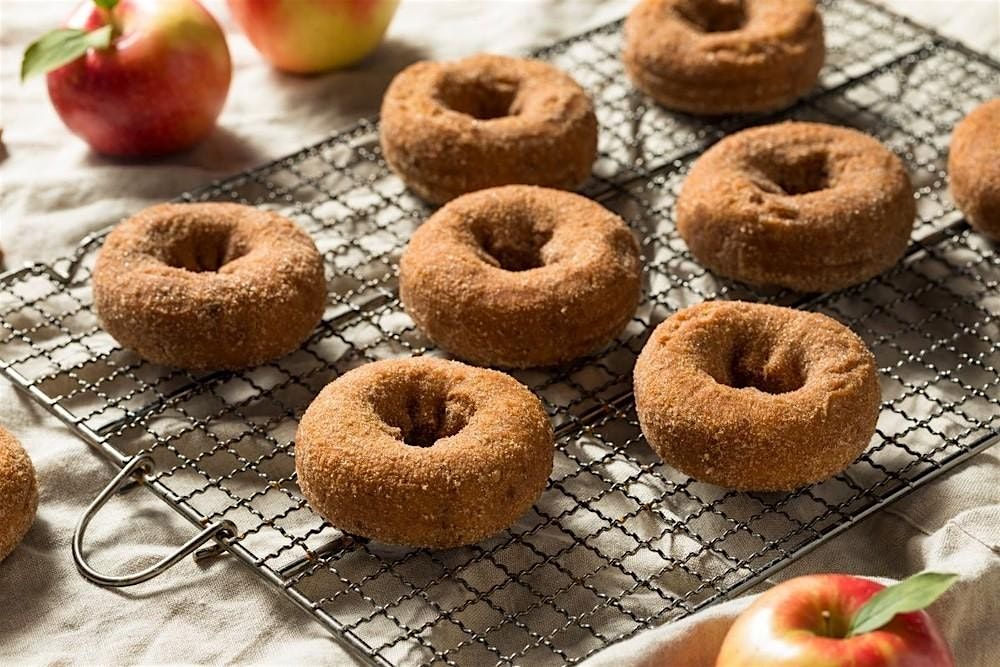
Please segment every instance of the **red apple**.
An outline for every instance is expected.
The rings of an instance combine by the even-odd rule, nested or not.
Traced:
[[[83,1],[70,16],[65,27],[90,33],[110,23],[112,30],[107,48],[90,48],[81,56],[47,74],[50,99],[66,126],[89,143],[97,152],[117,156],[151,156],[175,152],[191,146],[212,132],[227,95],[231,77],[231,61],[224,35],[216,20],[195,0],[124,0],[99,3],[112,6],[108,11],[89,0]]]
[[[866,602],[885,587],[869,580],[845,575],[813,575],[800,577],[784,582],[764,593],[740,615],[726,636],[717,659],[716,667],[951,667],[955,664],[950,652],[927,612],[916,611],[888,616],[888,622],[874,630],[849,636],[853,620]]]
[[[260,53],[277,68],[294,73],[313,73],[346,66],[357,62],[374,50],[381,40],[395,12],[399,0],[227,0],[234,18]]]

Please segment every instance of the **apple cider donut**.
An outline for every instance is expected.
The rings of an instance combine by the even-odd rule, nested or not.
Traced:
[[[715,301],[688,307],[674,314],[656,328],[640,354],[634,372],[634,393],[641,428],[649,443],[664,462],[701,481],[743,491],[789,491],[827,478],[843,470],[865,449],[873,436],[879,412],[880,392],[874,357],[862,341],[848,328],[827,316],[775,306],[740,302]]]
[[[509,184],[531,184],[571,190],[580,186],[589,176],[597,149],[597,123],[592,103],[585,91],[567,74],[541,61],[482,54],[451,62],[419,62],[407,68],[395,77],[384,96],[381,111],[380,141],[387,163],[416,194],[428,201],[440,204],[467,192]]]
[[[553,430],[538,398],[507,374],[440,359],[419,357],[371,362],[348,372],[324,388],[304,413],[296,435],[295,458],[299,486],[312,507],[339,529],[383,542],[421,547],[446,548],[474,543],[510,527],[534,503],[543,490],[553,465]]]
[[[852,129],[816,123],[787,122],[740,131],[716,143],[695,162],[682,187],[676,206],[677,229],[697,260],[715,273],[756,285],[773,285],[801,291],[832,291],[863,282],[895,264],[907,248],[915,215],[914,193],[901,159],[873,138]]]
[[[633,10],[626,21],[623,59],[627,70],[636,87],[667,108],[696,114],[713,115],[730,113],[772,111],[787,107],[810,90],[815,84],[825,56],[822,19],[813,0],[642,0]]]
[[[0,425],[0,561],[4,560],[21,541],[33,523],[36,513],[38,501],[37,483],[34,468],[27,454],[19,442],[4,428]]]
[[[530,186],[504,186],[464,195],[441,208],[413,234],[400,262],[400,296],[409,315],[433,342],[460,358],[477,364],[516,368],[556,365],[592,352],[618,335],[633,316],[641,292],[641,262],[637,242],[621,219],[595,202],[573,193]]]
[[[276,213],[235,204],[201,203],[197,204],[161,204],[142,210],[116,227],[105,240],[94,269],[93,284],[95,305],[104,328],[122,345],[154,363],[195,370],[239,369],[279,357],[297,348],[319,322],[325,307],[326,288],[322,259],[310,237],[288,219]]]
[[[1000,97],[980,105],[956,126],[952,137],[948,164],[951,193],[956,203],[965,215],[971,226],[984,235],[1000,243]]]

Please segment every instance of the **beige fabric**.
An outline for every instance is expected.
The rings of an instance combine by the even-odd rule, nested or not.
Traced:
[[[66,254],[82,236],[135,209],[309,143],[376,110],[382,91],[395,71],[421,57],[455,57],[484,49],[513,54],[625,14],[630,0],[450,0],[405,0],[387,42],[375,57],[352,71],[315,78],[284,77],[264,66],[240,34],[230,34],[237,73],[219,130],[208,142],[189,154],[143,165],[126,165],[91,155],[82,143],[68,135],[51,109],[41,79],[22,86],[15,83],[19,55],[29,40],[67,14],[73,3],[60,0],[3,0],[0,64],[5,151],[0,151],[0,239],[9,267]],[[234,662],[343,664],[350,661],[321,627],[234,562],[225,559],[202,567],[187,561],[150,583],[116,592],[89,585],[74,571],[68,542],[80,513],[114,472],[46,412],[0,380],[0,420],[25,444],[39,472],[41,496],[38,520],[22,545],[0,566],[0,663],[93,663]],[[833,570],[898,578],[924,567],[951,568],[964,574],[962,586],[935,610],[963,665],[995,665],[1000,645],[995,629],[1000,597],[1000,448],[996,448],[803,559],[780,575]],[[112,502],[94,523],[88,543],[95,565],[105,570],[136,569],[164,555],[192,534],[190,527],[141,490]],[[1000,25],[996,2],[902,1],[893,3],[917,17],[923,15],[945,30],[1000,53]],[[683,623],[667,626],[606,654],[621,665],[638,657],[700,646],[707,660],[725,622],[721,615],[744,603],[739,601]],[[688,653],[673,653],[668,665],[705,664]],[[208,2],[219,17],[227,16],[223,1]]]

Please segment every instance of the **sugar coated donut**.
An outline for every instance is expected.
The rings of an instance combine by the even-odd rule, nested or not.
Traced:
[[[324,388],[302,417],[296,436],[295,457],[299,486],[312,507],[339,529],[384,542],[422,547],[445,548],[474,543],[510,526],[531,507],[544,488],[553,464],[553,430],[538,398],[507,374],[427,357],[372,362],[348,372]]]
[[[507,367],[547,366],[565,362],[595,350],[621,332],[635,311],[641,290],[641,261],[636,240],[620,218],[593,201],[572,193],[529,186],[508,186],[471,193],[442,207],[414,233],[402,257],[400,267],[400,294],[407,312],[431,340],[458,357],[477,364]]]
[[[851,330],[825,315],[768,305],[737,302],[709,302],[682,309],[658,326],[641,352],[634,371],[635,400],[641,428],[649,443],[664,462],[701,481],[743,491],[788,491],[826,478],[844,469],[866,448],[875,430],[881,394],[873,355]]]
[[[322,259],[310,237],[289,220],[272,212],[234,204],[205,203],[201,204],[164,204],[147,208],[120,224],[109,234],[99,254],[93,277],[94,304],[105,329],[123,346],[156,363],[196,370],[241,368],[272,360],[295,349],[310,333],[323,315],[326,291]]]
[[[467,192],[508,184],[530,184],[575,190],[588,178],[597,150],[597,123],[591,99],[569,75],[541,61],[482,54],[451,62],[419,62],[407,68],[393,79],[384,97],[381,110],[380,140],[387,163],[416,194],[429,201],[440,204]]]
[[[38,501],[37,483],[34,468],[27,454],[19,442],[4,428],[0,426],[0,561],[4,560],[21,541],[33,523],[36,513]]]
[[[1000,97],[979,106],[957,125],[952,136],[948,165],[951,191],[956,203],[972,226],[982,234],[1000,242]]]
[[[637,87],[667,108],[697,114],[712,115],[739,112],[764,112],[787,107],[814,87],[825,56],[822,19],[813,0],[642,0],[633,10],[626,21],[623,59],[628,73]]]
[[[892,266],[906,250],[915,216],[915,203],[909,178],[900,159],[874,139],[855,130],[822,124],[790,122],[744,130],[719,141],[695,162],[682,187],[676,206],[677,229],[698,261],[720,275],[759,285],[774,285],[802,291],[831,291],[862,282]]]

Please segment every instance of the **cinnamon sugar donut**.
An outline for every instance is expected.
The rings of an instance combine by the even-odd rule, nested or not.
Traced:
[[[700,304],[680,310],[657,327],[640,354],[634,372],[635,401],[642,430],[652,448],[668,464],[701,481],[744,491],[786,491],[822,480],[844,469],[864,450],[873,436],[879,412],[880,392],[874,357],[862,341],[848,328],[824,315],[768,305],[719,301]]]
[[[296,435],[295,458],[299,486],[312,507],[339,529],[389,543],[443,549],[473,543],[507,528],[531,507],[544,488],[553,463],[553,430],[538,398],[507,374],[427,357],[372,362],[348,372],[324,388],[303,415]]]
[[[951,191],[956,203],[972,226],[985,236],[1000,242],[1000,97],[980,105],[956,126],[952,137],[948,165]]]
[[[386,162],[414,192],[430,202],[442,203],[467,192],[509,184],[530,184],[574,190],[588,178],[596,154],[597,124],[592,102],[582,88],[568,75],[545,62],[482,54],[451,62],[418,62],[396,75],[383,98],[381,113],[380,138]]]
[[[822,19],[813,0],[642,0],[631,12],[625,24],[624,64],[635,86],[667,108],[697,114],[713,115],[740,112],[772,111],[787,107],[814,87],[825,56]]]
[[[322,259],[310,237],[289,220],[276,213],[235,204],[203,203],[199,204],[163,204],[147,208],[117,226],[107,238],[99,254],[93,277],[94,302],[104,328],[123,346],[134,350],[139,356],[156,363],[196,370],[243,368],[279,357],[297,348],[318,323],[324,310],[326,290]]]
[[[774,285],[802,291],[832,291],[865,281],[895,264],[907,247],[915,215],[913,191],[901,160],[873,138],[852,129],[813,123],[789,122],[744,130],[719,141],[695,162],[683,185],[676,204],[677,229],[698,261],[718,274],[758,285]]]
[[[34,469],[30,459],[20,443],[4,428],[0,425],[0,561],[4,560],[21,541],[33,523],[36,513],[38,501],[37,483]]]
[[[576,194],[530,186],[506,186],[464,195],[441,208],[413,234],[400,262],[400,296],[409,315],[431,340],[460,358],[477,364],[519,368],[559,364],[589,353],[617,336],[630,320],[640,297],[641,263],[637,242],[621,219],[598,204]]]

